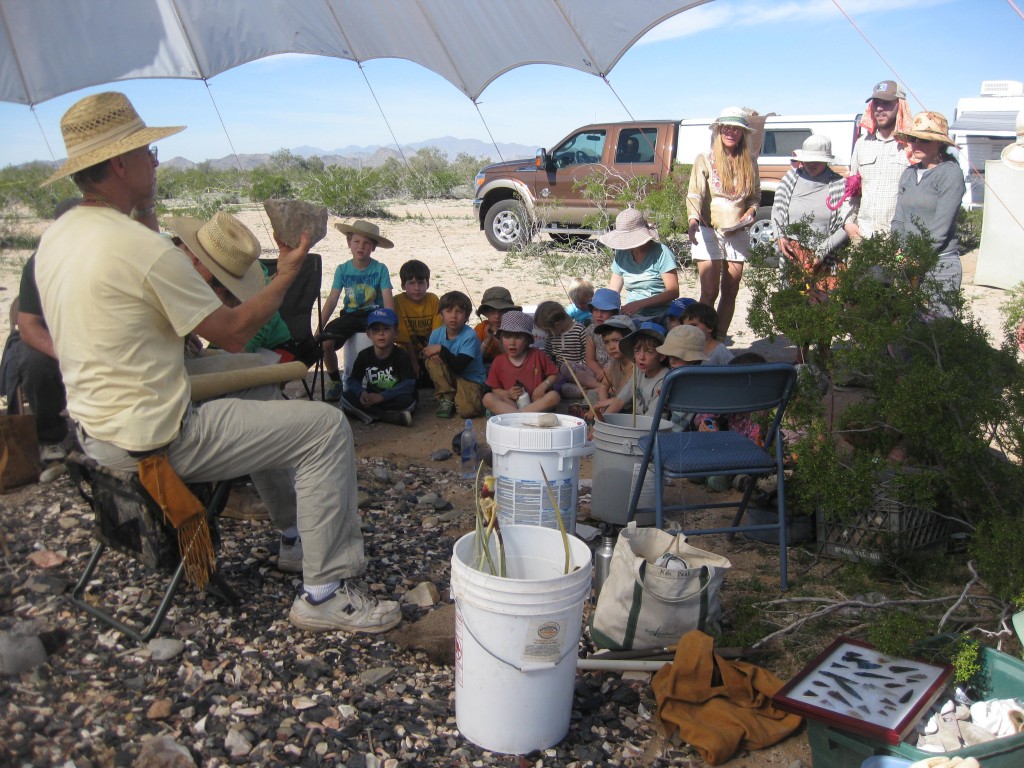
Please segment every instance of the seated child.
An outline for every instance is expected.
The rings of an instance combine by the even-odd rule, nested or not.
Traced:
[[[662,317],[662,323],[667,330],[671,330],[672,328],[682,324],[680,317],[685,309],[696,302],[693,298],[681,298],[674,299]]]
[[[466,324],[473,307],[467,294],[457,291],[451,291],[441,296],[439,302],[442,325],[431,332],[427,345],[420,354],[434,387],[438,406],[436,414],[438,418],[449,419],[457,412],[461,418],[472,418],[483,414],[482,399],[485,374],[480,342],[476,334]]]
[[[596,326],[606,322],[614,316],[618,315],[621,301],[619,293],[611,289],[601,288],[595,292],[588,306],[592,319],[592,323],[586,327],[586,332],[593,342],[594,352],[594,360],[587,359],[588,366],[593,367],[590,363],[594,362],[603,369],[607,367],[610,357],[605,348],[603,340],[595,331]]]
[[[442,324],[438,308],[439,300],[436,294],[429,292],[430,280],[430,268],[423,262],[415,259],[405,262],[400,268],[399,273],[400,281],[403,292],[394,297],[395,310],[398,320],[396,344],[409,354],[418,381],[429,386],[429,379],[424,371],[420,371],[419,354],[427,344],[431,332]]]
[[[352,259],[339,265],[335,272],[332,288],[323,306],[320,321],[323,329],[322,340],[324,367],[333,383],[324,401],[337,401],[341,396],[342,390],[336,350],[341,348],[350,337],[367,329],[366,320],[372,311],[381,306],[394,310],[391,281],[387,267],[371,257],[376,248],[392,248],[394,243],[380,235],[378,225],[362,220],[357,220],[352,223],[339,223],[334,226],[345,234]],[[337,306],[344,291],[342,310],[337,318],[322,326],[324,319],[329,318]]]
[[[695,421],[700,431],[721,431],[726,430],[742,434],[759,446],[763,446],[763,438],[761,425],[754,419],[752,413],[737,413],[728,415],[706,414],[700,414],[696,417]],[[752,365],[763,364],[767,362],[764,357],[757,353],[747,352],[736,356],[730,361],[729,365]]]
[[[398,319],[394,310],[379,307],[369,314],[367,334],[373,345],[360,351],[346,379],[346,387],[341,400],[341,409],[368,424],[376,420],[411,427],[413,413],[416,407],[416,378],[407,353],[395,344]]]
[[[706,357],[702,365],[713,366],[728,365],[733,358],[731,351],[720,341],[716,339],[717,327],[717,312],[713,307],[699,303],[694,303],[687,307],[683,312],[680,318],[683,324],[697,327],[704,332],[706,338],[705,351]]]
[[[523,312],[512,310],[504,313],[501,319],[499,336],[505,351],[503,355],[495,359],[488,373],[487,382],[490,391],[483,396],[483,405],[495,414],[554,411],[561,399],[554,387],[559,372],[551,360],[543,351],[532,346],[533,321]],[[520,408],[518,400],[526,392],[529,402]]]
[[[670,329],[662,345],[658,347],[658,351],[665,355],[670,369],[702,365],[706,357],[704,349],[706,341],[704,334],[699,328],[689,325],[681,325]],[[694,413],[671,410],[670,420],[673,424],[673,431],[689,431],[692,427]]]
[[[501,317],[504,312],[511,310],[522,311],[522,307],[513,303],[509,290],[498,285],[485,290],[481,303],[476,312],[483,320],[476,325],[474,330],[481,345],[484,363],[489,364],[497,357],[502,354],[503,350],[497,336]]]
[[[570,318],[586,327],[592,320],[588,306],[593,298],[595,292],[593,283],[585,278],[578,277],[571,280],[567,293],[570,303],[565,309]]]
[[[620,348],[620,343],[624,337],[635,330],[635,324],[630,317],[623,315],[616,315],[593,327],[595,334],[600,340],[609,357],[608,363],[604,367],[604,376],[598,390],[598,400],[603,401],[626,389],[631,385],[634,368],[632,360],[624,356]],[[626,411],[631,407],[631,402],[626,404]]]
[[[583,397],[580,385],[585,390],[597,390],[603,375],[603,369],[597,364],[593,349],[593,337],[587,335],[583,326],[571,319],[559,302],[545,301],[538,306],[534,314],[534,323],[546,333],[544,349],[559,367],[561,382],[559,389],[563,398],[572,399]],[[594,362],[588,365],[588,358]]]
[[[596,409],[605,413],[615,413],[623,411],[627,404],[632,404],[633,412],[638,415],[659,416],[656,412],[663,382],[668,371],[664,364],[665,357],[656,349],[665,341],[665,333],[663,327],[652,321],[646,321],[641,324],[639,328],[623,338],[619,345],[623,355],[633,357],[636,372],[631,385],[607,400],[597,403]]]

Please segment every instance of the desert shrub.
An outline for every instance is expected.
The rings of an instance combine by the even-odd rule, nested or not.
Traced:
[[[962,208],[958,212],[956,232],[961,251],[965,253],[980,248],[983,219],[983,208],[977,208],[969,210]]]
[[[271,198],[291,198],[294,194],[294,189],[291,183],[285,175],[265,168],[256,168],[250,174],[249,199],[255,202],[262,202]]]
[[[326,206],[331,213],[342,216],[359,216],[386,217],[390,215],[384,206],[380,203],[382,186],[380,173],[375,169],[332,166],[324,169],[322,173],[311,173],[307,184],[300,192],[300,198],[321,205]]]
[[[0,170],[0,206],[6,211],[22,206],[35,217],[46,219],[52,218],[55,206],[62,200],[79,194],[76,187],[70,180],[65,178],[44,187],[40,186],[53,171],[53,165],[40,162],[35,162],[14,166],[8,166]]]

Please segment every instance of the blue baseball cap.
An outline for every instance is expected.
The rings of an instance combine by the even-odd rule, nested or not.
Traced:
[[[620,341],[619,347],[625,357],[632,357],[633,353],[633,348],[638,339],[645,336],[656,340],[659,345],[664,344],[666,332],[664,327],[659,323],[652,321],[645,321],[634,331],[626,336]]]
[[[386,326],[397,327],[398,323],[397,315],[394,310],[387,308],[381,307],[372,311],[367,318],[367,327],[377,324],[388,325]]]
[[[588,304],[587,309],[592,310],[596,309],[604,311],[613,311],[618,312],[621,305],[621,301],[619,293],[609,288],[601,288],[596,290],[590,303]]]
[[[693,298],[678,298],[672,302],[665,314],[666,317],[678,318],[682,315],[686,308],[693,304],[698,303]]]

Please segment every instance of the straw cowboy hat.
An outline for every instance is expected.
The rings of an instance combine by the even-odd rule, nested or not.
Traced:
[[[1016,139],[1015,143],[1006,146],[1002,151],[1000,157],[1003,163],[1016,170],[1024,170],[1024,109],[1017,114],[1015,126]]]
[[[360,234],[374,241],[378,247],[385,248],[393,248],[393,242],[381,235],[379,228],[376,224],[363,220],[355,220],[350,223],[336,223],[334,227],[345,234]]]
[[[705,349],[706,339],[704,332],[698,327],[690,325],[681,325],[671,329],[666,336],[663,344],[656,348],[658,352],[667,356],[675,357],[687,362],[696,361],[702,361],[706,359]]]
[[[643,215],[637,210],[633,208],[628,208],[619,213],[616,217],[614,230],[605,233],[598,238],[599,242],[610,248],[617,250],[628,250],[639,247],[657,238],[657,232],[655,228],[649,225]]]
[[[211,220],[206,222],[190,217],[178,217],[168,220],[168,228],[175,232],[204,266],[237,298],[243,302],[255,297],[266,285],[263,269],[257,261],[262,248],[251,231],[240,220],[225,212],[217,212]]]
[[[752,111],[741,107],[727,107],[721,111],[721,115],[708,125],[710,130],[720,129],[725,126],[731,126],[738,127],[748,132],[755,130],[749,124],[748,117]]]
[[[948,124],[946,118],[941,113],[925,111],[914,115],[908,128],[895,134],[897,139],[904,141],[913,138],[936,141],[951,146],[956,146],[948,134]]]
[[[86,97],[75,103],[61,118],[61,129],[68,157],[66,161],[44,182],[43,186],[120,155],[182,131],[186,126],[160,127],[147,127],[124,94],[117,92],[104,92]]]

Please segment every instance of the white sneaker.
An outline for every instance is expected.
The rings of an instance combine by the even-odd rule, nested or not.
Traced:
[[[277,565],[277,569],[283,572],[294,573],[302,573],[303,549],[301,539],[297,537],[292,538],[280,536],[280,546]]]
[[[61,443],[52,443],[50,444],[40,444],[39,448],[41,461],[45,463],[52,462],[58,462],[63,461],[67,456],[67,452]]]
[[[379,601],[344,582],[339,589],[321,603],[312,603],[307,592],[297,595],[289,614],[289,621],[298,628],[310,631],[336,631],[375,633],[386,632],[399,624],[402,617],[399,604],[394,601]]]

